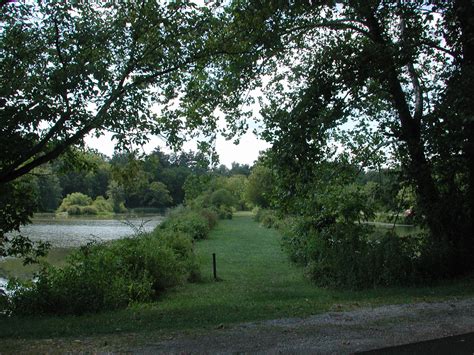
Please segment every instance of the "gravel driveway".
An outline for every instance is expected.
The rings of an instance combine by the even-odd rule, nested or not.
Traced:
[[[127,333],[75,338],[61,338],[29,340],[25,339],[4,339],[4,347],[0,346],[0,353],[82,353],[173,354],[206,353],[213,354],[249,353],[270,354],[342,354],[364,351],[474,332],[474,298],[433,303],[422,303],[362,308],[351,311],[326,313],[306,318],[281,319],[241,324],[227,327],[222,326],[210,331],[191,331],[165,335],[158,333]]]

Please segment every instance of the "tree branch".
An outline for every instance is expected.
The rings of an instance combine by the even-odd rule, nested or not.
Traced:
[[[65,85],[61,85],[61,92],[59,93],[66,106],[66,112],[61,113],[60,118],[49,130],[45,136],[33,147],[27,152],[20,155],[8,168],[4,169],[4,174],[14,171],[18,167],[20,166],[40,152],[49,142],[63,127],[65,122],[72,117],[72,112],[69,101],[67,89]],[[59,30],[59,26],[56,18],[53,17],[54,28],[55,32],[55,49],[63,70],[65,73],[67,65],[61,50],[59,39],[60,35]]]
[[[414,110],[413,117],[416,121],[420,122],[423,114],[423,93],[422,88],[420,84],[418,75],[415,70],[413,62],[413,58],[411,56],[408,58],[406,66],[410,77],[415,97],[415,105]],[[402,45],[406,52],[408,52],[408,40],[406,34],[406,27],[405,20],[403,16],[403,12],[400,8],[400,23],[401,41]],[[400,7],[400,0],[398,0],[398,4]]]
[[[432,48],[447,54],[454,58],[456,58],[457,57],[456,52],[443,47],[439,45],[434,41],[427,39],[422,39],[420,42],[421,45],[426,46],[430,48]]]
[[[370,37],[370,33],[367,31],[350,23],[353,22],[357,22],[356,20],[348,19],[339,19],[341,20],[325,21],[314,24],[309,24],[301,26],[292,27],[287,30],[287,33],[295,31],[305,30],[317,28],[328,28],[334,30],[352,30],[362,34],[367,37]]]

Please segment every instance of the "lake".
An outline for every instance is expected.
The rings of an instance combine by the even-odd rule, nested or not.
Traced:
[[[32,220],[32,224],[21,227],[21,233],[29,238],[33,241],[47,241],[51,244],[52,248],[46,260],[57,265],[64,263],[64,260],[71,250],[92,241],[108,241],[122,238],[133,235],[139,230],[145,232],[150,232],[166,218],[162,215],[152,215],[148,214],[142,215],[119,215],[112,217],[73,217],[57,216],[54,214],[37,214]],[[19,277],[23,279],[30,278],[37,269],[35,265],[23,266],[21,260],[13,258],[0,258],[0,290],[5,289],[7,278],[12,276]]]
[[[391,230],[393,230],[400,236],[414,235],[422,231],[419,226],[408,225],[402,224],[398,224],[379,222],[367,222],[367,224],[372,225],[379,231],[384,232]]]
[[[42,214],[32,218],[32,224],[21,227],[21,233],[34,241],[47,241],[51,243],[52,247],[58,248],[65,248],[78,247],[87,243],[93,240],[98,241],[108,241],[121,238],[135,234],[138,229],[145,232],[150,232],[165,219],[163,215],[135,215],[131,216],[119,215],[115,217],[105,218],[69,217],[57,217],[53,214]]]

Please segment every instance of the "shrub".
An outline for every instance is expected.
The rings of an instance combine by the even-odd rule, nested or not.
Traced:
[[[207,191],[203,193],[194,199],[188,202],[188,205],[192,210],[197,211],[202,214],[202,211],[212,211],[213,214],[220,219],[232,219],[233,211],[232,207],[235,203],[235,199],[229,191],[225,189],[220,189],[213,192]],[[209,216],[205,216],[206,218]]]
[[[407,285],[419,281],[419,273],[416,266],[419,265],[421,245],[420,239],[409,237],[402,238],[391,232],[374,237],[370,226],[364,224],[337,222],[328,218],[313,219],[309,218],[295,218],[289,222],[283,230],[282,245],[289,253],[291,260],[305,266],[306,274],[319,286],[356,289],[379,286]]]
[[[94,206],[85,206],[80,208],[80,213],[86,215],[97,215],[99,213],[98,209]]]
[[[63,212],[68,211],[69,207],[74,205],[79,206],[87,206],[92,204],[92,200],[93,199],[88,196],[78,192],[68,194],[63,200],[61,204],[58,209],[58,212]]]
[[[93,203],[92,207],[93,206],[99,213],[112,213],[114,212],[113,205],[110,201],[106,199],[102,196],[98,196]]]
[[[232,196],[231,192],[226,189],[222,188],[213,192],[210,197],[210,201],[212,205],[218,208],[225,207],[231,207],[236,204],[236,199]]]
[[[80,206],[76,205],[70,205],[72,206],[68,206],[66,212],[70,215],[80,215],[82,213],[81,208]]]
[[[78,314],[125,307],[133,302],[150,301],[159,293],[199,274],[190,238],[178,235],[150,235],[140,238],[127,238],[108,244],[94,244],[83,247],[69,257],[67,265],[63,268],[46,267],[41,270],[35,283],[24,283],[14,282],[9,286],[15,291],[9,301],[9,310],[15,314]]]
[[[279,217],[275,211],[266,209],[256,208],[254,210],[254,220],[260,223],[264,226],[268,228],[273,228],[280,229],[283,223],[282,218]]]
[[[185,269],[187,280],[192,282],[200,280],[200,272],[196,257],[193,250],[193,240],[188,235],[181,233],[177,233],[170,230],[163,230],[157,229],[154,233],[155,237],[160,239],[163,244],[173,250],[179,261],[182,262]]]
[[[140,277],[134,277],[119,265],[123,264],[112,251],[102,248],[89,249],[87,254],[76,253],[64,268],[60,269],[51,267],[45,268],[40,272],[35,283],[31,284],[17,284],[14,288],[14,293],[11,299],[11,311],[15,314],[29,315],[34,314],[80,314],[124,307],[130,302],[138,300],[142,301],[150,298],[152,294],[151,281],[145,271]]]
[[[207,219],[199,213],[195,211],[189,210],[183,208],[179,208],[171,212],[167,220],[166,220],[158,227],[161,229],[170,229],[176,232],[180,232],[184,233],[188,235],[195,240],[204,239],[208,236],[210,229]]]
[[[200,210],[200,213],[207,221],[209,229],[210,229],[214,228],[217,224],[219,216],[218,215],[214,210],[207,208],[208,209],[204,209]]]
[[[232,219],[233,215],[233,211],[232,208],[226,206],[222,206],[217,209],[217,211],[218,217],[221,219]]]
[[[66,212],[70,215],[78,215],[83,214],[87,215],[108,214],[114,212],[114,206],[112,202],[99,195],[94,201],[89,197],[81,193],[72,193],[65,197],[61,205],[57,211],[59,213]]]

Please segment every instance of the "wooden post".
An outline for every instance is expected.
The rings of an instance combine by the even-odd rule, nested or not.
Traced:
[[[214,280],[217,280],[217,276],[216,263],[216,254],[214,253],[212,254],[213,258],[213,272]]]

